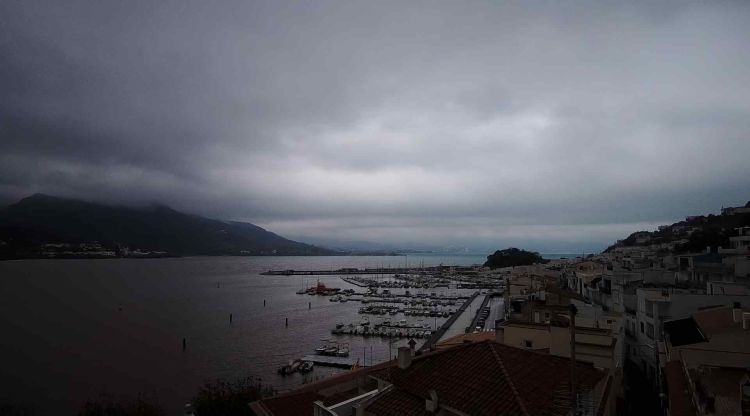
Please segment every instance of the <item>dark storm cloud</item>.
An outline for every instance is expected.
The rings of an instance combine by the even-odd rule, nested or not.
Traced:
[[[508,2],[504,3],[408,2],[35,2],[0,2],[0,197],[10,199],[37,192],[130,203],[158,200],[197,213],[253,221],[286,235],[394,242],[462,244],[479,248],[514,243],[554,249],[600,246],[629,232],[750,199],[750,90],[750,4],[743,2],[705,3]]]

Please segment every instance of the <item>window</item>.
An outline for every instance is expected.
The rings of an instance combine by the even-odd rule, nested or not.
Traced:
[[[644,324],[642,321],[640,324],[640,332],[643,333],[644,333]]]
[[[525,347],[528,348],[532,348],[533,346],[533,341],[529,340],[524,340]]]
[[[612,324],[612,320],[610,319],[608,319],[606,320],[607,324]]]

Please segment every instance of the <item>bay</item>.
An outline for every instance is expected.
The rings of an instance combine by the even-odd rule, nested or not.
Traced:
[[[275,370],[289,360],[313,353],[337,322],[358,322],[360,302],[336,303],[325,297],[298,295],[294,292],[318,280],[296,276],[263,276],[259,274],[270,269],[326,269],[400,266],[460,265],[482,264],[486,256],[452,256],[430,254],[388,257],[199,257],[160,259],[59,260],[29,260],[0,262],[0,403],[30,404],[41,414],[75,414],[84,401],[105,393],[124,400],[143,395],[156,398],[168,413],[178,413],[203,384],[218,379],[232,380],[249,376],[282,391],[342,371],[318,366],[307,377],[297,374],[281,378]],[[344,336],[335,341],[350,343],[352,358],[368,364],[388,359],[405,340],[391,346],[387,339]],[[339,276],[320,276],[320,281],[328,286],[364,290],[341,281]],[[442,319],[424,318],[429,323],[440,326]],[[181,349],[184,337],[187,349]]]

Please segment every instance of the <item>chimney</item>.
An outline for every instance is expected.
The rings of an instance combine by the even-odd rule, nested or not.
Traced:
[[[742,315],[742,311],[741,307],[740,302],[733,302],[732,308],[733,320],[734,323],[738,323],[741,321]]]
[[[744,312],[742,314],[742,319],[743,329],[748,329],[748,326],[750,318],[750,313]]]
[[[432,388],[429,392],[430,398],[426,399],[425,406],[426,411],[432,413],[437,413],[439,409],[439,405],[438,398],[436,391]]]
[[[412,358],[411,351],[409,347],[398,347],[398,359],[397,357],[398,364],[399,369],[406,369],[410,366]]]

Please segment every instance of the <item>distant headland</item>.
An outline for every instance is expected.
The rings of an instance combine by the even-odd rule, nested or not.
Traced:
[[[161,204],[138,208],[108,205],[41,194],[34,194],[0,210],[0,259],[39,258],[110,258],[125,257],[136,258],[205,255],[326,255],[342,254],[332,250],[290,240],[248,222],[224,221],[182,213]]]

